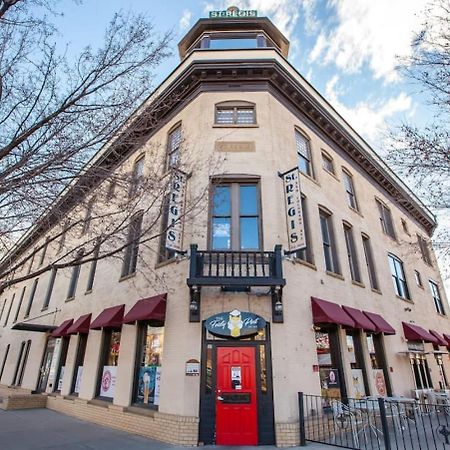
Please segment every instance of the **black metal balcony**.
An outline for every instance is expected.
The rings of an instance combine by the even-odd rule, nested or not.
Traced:
[[[186,283],[191,289],[190,321],[198,321],[200,317],[199,309],[201,288],[205,286],[217,286],[225,290],[248,290],[252,287],[269,287],[272,295],[273,310],[275,322],[282,322],[282,313],[281,296],[282,288],[286,283],[283,277],[282,264],[282,254],[281,245],[276,245],[273,251],[223,251],[211,250],[199,251],[196,244],[190,246],[190,273]]]

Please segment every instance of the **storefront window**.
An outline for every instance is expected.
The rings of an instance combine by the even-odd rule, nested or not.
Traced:
[[[425,354],[417,353],[410,353],[410,362],[414,378],[416,389],[424,389],[433,388],[429,367],[426,358]],[[407,347],[411,347],[409,342]]]
[[[72,379],[72,386],[71,390],[72,394],[78,395],[80,388],[81,381],[83,372],[83,368],[88,336],[87,334],[80,334],[79,339],[77,351],[76,360],[74,371]]]
[[[366,340],[371,362],[372,376],[375,382],[376,394],[382,396],[390,395],[391,391],[389,381],[389,377],[387,367],[386,367],[382,342],[382,335],[378,335],[366,334]]]
[[[141,331],[139,346],[139,357],[137,371],[137,380],[135,390],[135,403],[146,406],[159,406],[159,397],[161,374],[164,334],[164,327],[153,327],[149,325],[145,325]]]
[[[56,392],[60,392],[62,388],[63,378],[64,378],[65,368],[70,337],[63,337],[62,340],[61,347],[61,351],[59,360],[57,378],[57,382],[55,386],[55,390]]]
[[[359,335],[355,333],[347,332],[346,338],[347,348],[351,370],[354,394],[356,398],[361,398],[367,395],[368,390],[365,369],[364,361],[363,361]]]
[[[119,355],[120,347],[121,332],[116,330],[105,330],[104,351],[104,356],[99,389],[98,389],[100,397],[104,397],[110,399],[114,398],[115,387],[116,383],[118,359]]]
[[[440,384],[440,389],[447,389],[448,387],[448,383],[446,373],[444,369],[443,363],[442,354],[435,354],[436,362],[438,366],[439,370],[440,377],[439,386]]]
[[[315,334],[316,344],[316,350],[317,354],[321,387],[321,395],[328,397],[339,397],[341,394],[341,382],[340,371],[336,364],[332,349],[332,344],[331,333],[327,331],[317,330]]]

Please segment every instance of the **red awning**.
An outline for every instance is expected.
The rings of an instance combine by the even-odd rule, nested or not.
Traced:
[[[67,334],[76,334],[78,333],[85,334],[89,333],[89,330],[91,318],[91,314],[89,313],[90,314],[83,315],[78,318],[69,328],[67,331]]]
[[[155,296],[142,299],[136,302],[136,303],[125,316],[122,323],[128,324],[137,321],[151,321],[164,322],[165,318],[167,294],[162,294]]]
[[[430,329],[429,331],[431,335],[435,337],[438,342],[438,344],[436,345],[443,346],[447,346],[448,344],[446,340],[437,332],[433,330]]]
[[[350,327],[355,327],[355,323],[351,317],[338,305],[334,303],[328,301],[313,297],[311,297],[312,310],[313,320],[314,324],[324,324],[328,323],[337,324]]]
[[[402,322],[404,334],[407,340],[416,341],[420,341],[429,342],[434,344],[438,343],[437,339],[431,334],[423,328],[417,325],[409,323]]]
[[[363,312],[370,320],[375,325],[376,329],[376,331],[387,335],[392,335],[396,334],[396,332],[394,328],[380,315],[375,313],[364,311]]]
[[[445,333],[443,333],[443,335],[444,339],[448,342],[444,345],[449,346],[450,346],[450,335]]]
[[[108,308],[102,311],[90,325],[90,329],[113,328],[120,328],[122,324],[125,306],[124,304]]]
[[[67,331],[70,326],[72,325],[73,321],[73,319],[68,319],[61,323],[61,325],[54,330],[51,334],[52,337],[62,337],[67,335]]]
[[[359,328],[365,331],[371,331],[375,332],[377,331],[376,327],[372,321],[365,316],[361,310],[347,306],[342,306],[342,309],[354,320],[355,324],[355,328]]]

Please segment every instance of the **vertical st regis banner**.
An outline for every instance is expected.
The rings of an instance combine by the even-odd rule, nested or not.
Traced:
[[[297,167],[281,175],[284,185],[284,190],[286,213],[288,240],[288,246],[289,252],[296,252],[306,247],[306,242],[302,209],[301,198],[301,194],[299,174],[298,168]]]
[[[186,204],[185,206],[186,196],[187,174],[176,169],[173,169],[170,188],[169,190],[168,213],[168,227],[166,235],[166,249],[178,252],[182,252],[183,238],[183,226]]]

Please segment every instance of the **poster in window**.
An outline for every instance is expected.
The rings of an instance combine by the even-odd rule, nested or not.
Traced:
[[[149,404],[153,404],[157,405],[159,402],[159,395],[160,373],[160,366],[149,366],[145,367],[141,367],[139,370],[138,387],[138,394],[137,401],[140,403]]]
[[[79,393],[83,370],[83,366],[79,366],[77,370],[75,385],[74,390],[75,393]]]
[[[340,394],[340,385],[338,371],[337,369],[319,367],[319,374],[321,386],[321,393],[323,396],[334,397],[338,397]]]
[[[57,390],[61,392],[63,380],[65,368],[65,366],[62,366],[60,370],[60,373],[58,381]]]
[[[385,382],[384,373],[382,369],[373,369],[373,375],[374,377],[376,390],[378,395],[382,396],[386,396],[387,395],[387,391]]]
[[[352,377],[352,382],[354,391],[354,395],[356,399],[360,399],[366,395],[363,376],[363,372],[362,369],[351,369]]]
[[[117,370],[117,366],[104,366],[102,375],[100,391],[100,396],[104,397],[113,398],[115,389]]]

